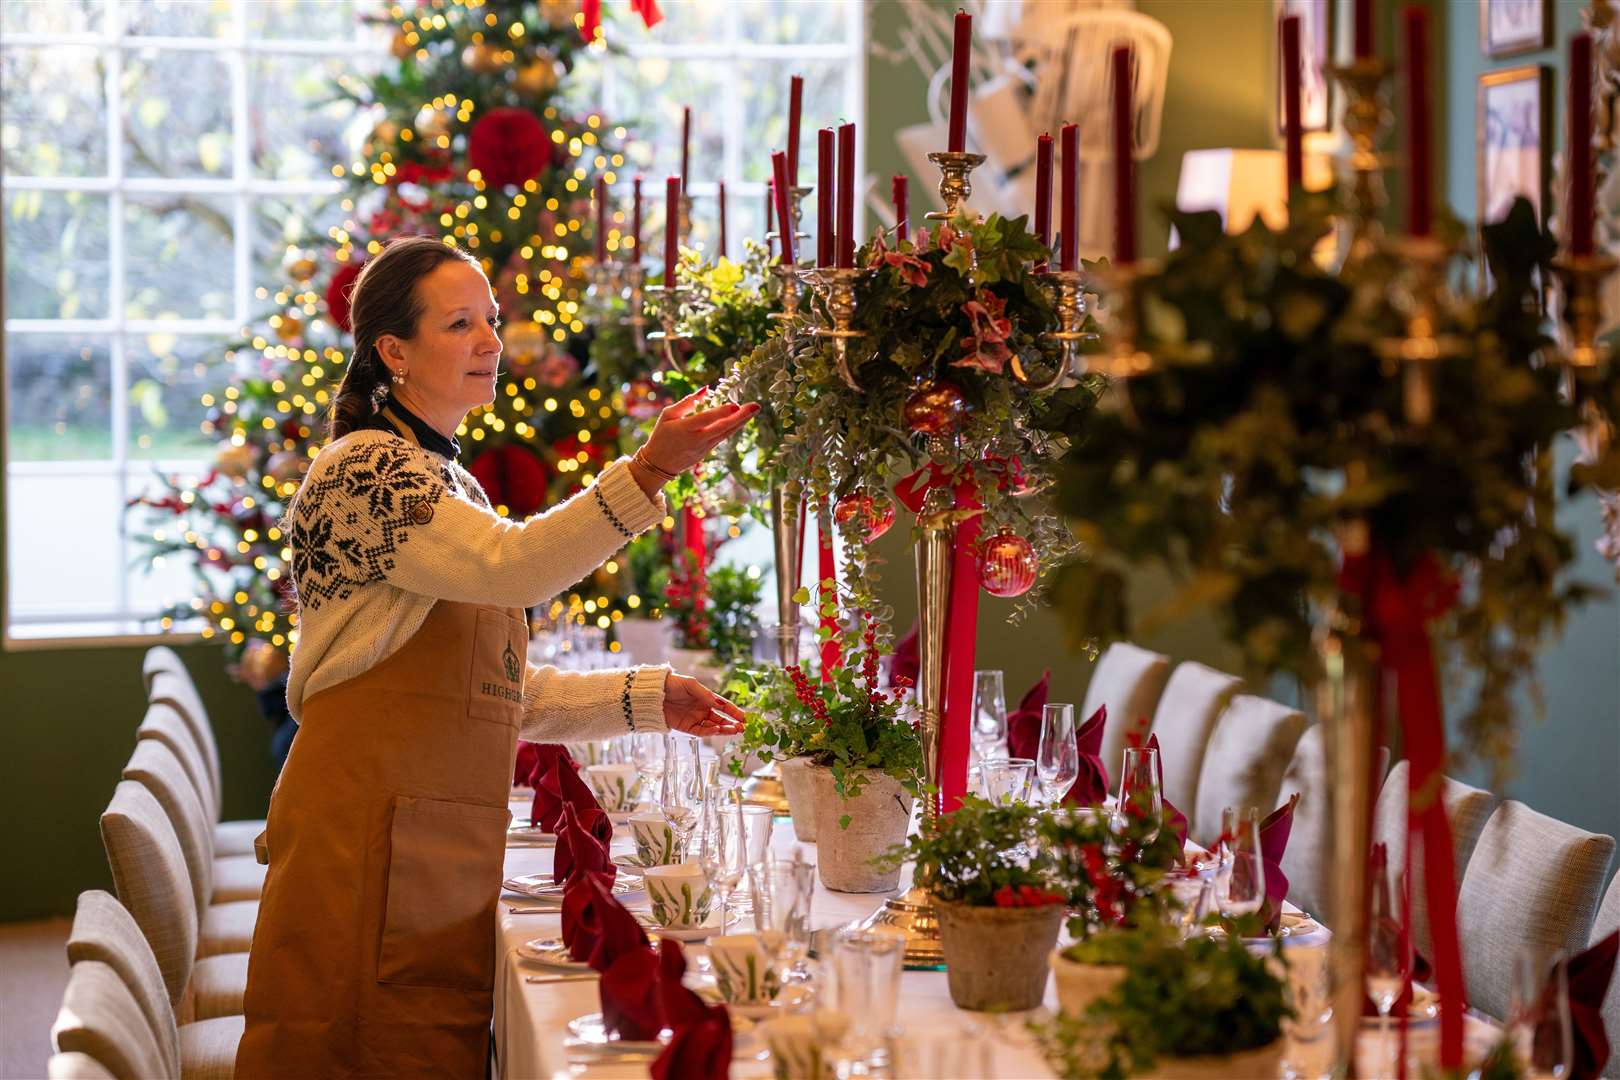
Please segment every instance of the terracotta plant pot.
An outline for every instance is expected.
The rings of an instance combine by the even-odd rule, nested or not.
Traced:
[[[1281,1075],[1281,1067],[1286,1041],[1280,1037],[1271,1043],[1261,1047],[1228,1055],[1200,1055],[1184,1057],[1172,1057],[1160,1054],[1150,1075],[1155,1080],[1213,1080],[1237,1077],[1276,1077]]]
[[[814,790],[810,776],[810,761],[802,756],[779,760],[776,764],[778,776],[788,803],[796,839],[801,842],[812,843],[817,841]]]
[[[1093,1002],[1114,990],[1125,977],[1127,969],[1124,965],[1082,963],[1064,957],[1061,950],[1054,950],[1050,961],[1061,1011],[1073,1017],[1080,1017]]]
[[[824,887],[834,891],[857,893],[887,892],[897,888],[901,868],[884,869],[873,865],[871,860],[903,842],[907,834],[913,800],[897,780],[873,771],[857,797],[845,801],[839,797],[831,768],[812,764],[807,771],[812,786],[818,850],[818,872]],[[847,815],[850,820],[847,828],[840,828],[840,819]]]
[[[980,1011],[1029,1010],[1042,1004],[1048,973],[1048,958],[1056,942],[1066,909],[1061,903],[1030,907],[988,907],[942,901],[936,897],[933,904],[938,915],[950,996],[958,1008]]]

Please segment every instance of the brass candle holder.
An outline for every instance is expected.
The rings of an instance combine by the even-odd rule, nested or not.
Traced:
[[[800,282],[802,271],[797,265],[780,263],[770,269],[781,281],[781,289],[782,311],[769,313],[769,318],[785,322],[787,326],[786,332],[791,334],[798,319]]]
[[[1111,265],[1096,270],[1095,279],[1098,296],[1106,298],[1102,307],[1104,352],[1084,358],[1084,371],[1123,380],[1147,374],[1157,369],[1157,359],[1140,345],[1141,315],[1134,285],[1137,281],[1156,273],[1157,267],[1146,261]]]
[[[1374,58],[1364,58],[1343,66],[1332,66],[1331,73],[1344,89],[1346,97],[1344,126],[1352,144],[1346,163],[1350,174],[1346,197],[1348,216],[1342,247],[1344,264],[1355,264],[1378,251],[1382,242],[1382,227],[1378,218],[1387,200],[1383,176],[1386,161],[1377,148],[1394,122],[1389,93],[1390,63]]]
[[[632,329],[637,354],[645,354],[647,348],[646,285],[646,268],[638,259],[625,262],[622,269],[622,277],[627,309],[623,322]]]
[[[1553,267],[1563,286],[1562,320],[1565,327],[1561,352],[1566,370],[1575,381],[1600,373],[1607,364],[1610,349],[1599,337],[1603,322],[1602,291],[1605,282],[1620,264],[1616,258],[1605,253],[1588,255],[1563,255],[1554,260]]]
[[[801,241],[810,239],[808,233],[801,231],[803,221],[802,202],[814,189],[809,186],[796,186],[791,189],[789,206],[793,219],[793,233],[796,251],[801,249]],[[779,222],[777,228],[767,233],[767,241],[775,241],[780,250],[782,234]]]
[[[1052,286],[1054,307],[1059,320],[1059,329],[1041,334],[1042,340],[1058,343],[1061,358],[1048,378],[1038,379],[1030,375],[1017,354],[1012,357],[1009,367],[1014,378],[1020,383],[1038,392],[1047,392],[1055,389],[1078,367],[1079,347],[1082,342],[1094,339],[1095,335],[1083,330],[1087,309],[1085,298],[1086,277],[1081,271],[1047,271],[1042,277]]]
[[[861,392],[861,387],[854,377],[848,354],[850,341],[867,336],[865,332],[852,328],[856,307],[855,292],[857,284],[869,271],[861,268],[837,268],[825,267],[806,272],[806,277],[816,288],[822,299],[830,324],[817,325],[811,331],[815,336],[831,339],[838,375],[852,391]]]
[[[1433,370],[1441,360],[1458,352],[1461,342],[1453,335],[1442,333],[1440,327],[1446,303],[1445,270],[1454,248],[1435,237],[1405,235],[1385,241],[1385,248],[1398,259],[1403,270],[1391,283],[1391,300],[1406,322],[1403,336],[1381,340],[1375,345],[1391,376],[1398,370],[1403,382],[1403,409],[1407,422],[1420,428],[1431,421],[1434,409]]]
[[[651,295],[651,303],[655,308],[660,329],[647,335],[647,340],[661,343],[666,367],[673,371],[679,369],[674,350],[674,342],[686,340],[686,336],[678,333],[677,329],[680,306],[690,296],[690,290],[680,286],[660,285],[643,287],[643,292]]]
[[[965,152],[932,152],[927,155],[929,160],[940,169],[942,175],[937,189],[945,207],[943,211],[930,211],[925,216],[926,220],[947,221],[956,215],[959,209],[972,194],[971,171],[986,161],[985,155]]]

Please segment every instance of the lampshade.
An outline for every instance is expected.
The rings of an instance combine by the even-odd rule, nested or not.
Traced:
[[[1286,185],[1284,153],[1280,150],[1222,148],[1187,151],[1184,155],[1178,185],[1176,204],[1181,211],[1216,210],[1221,216],[1227,232],[1236,233],[1247,229],[1258,213],[1273,228],[1286,224]],[[1324,153],[1311,153],[1308,145],[1305,157],[1305,186],[1312,191],[1326,186],[1331,180],[1331,159]]]

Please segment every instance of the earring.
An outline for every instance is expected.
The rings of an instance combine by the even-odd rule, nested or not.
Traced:
[[[404,368],[392,374],[392,382],[396,385],[403,385],[406,380],[407,372]]]

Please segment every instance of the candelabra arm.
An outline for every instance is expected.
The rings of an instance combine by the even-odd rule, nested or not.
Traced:
[[[831,340],[835,364],[840,377],[850,389],[858,393],[863,391],[854,375],[849,353],[849,342],[866,336],[864,331],[854,329],[853,322],[856,310],[856,286],[869,271],[857,268],[821,268],[811,272],[810,279],[822,297],[830,324],[817,326],[812,331],[815,335]]]
[[[947,221],[956,216],[972,195],[971,171],[986,161],[985,155],[965,152],[932,152],[927,155],[929,160],[942,170],[938,190],[945,207],[943,211],[931,211],[925,215],[926,220]]]
[[[1038,379],[1030,374],[1016,353],[1012,358],[1009,365],[1013,377],[1022,384],[1039,393],[1050,392],[1062,384],[1077,367],[1079,344],[1094,337],[1083,330],[1087,310],[1084,295],[1085,277],[1080,271],[1052,271],[1041,275],[1051,287],[1059,325],[1059,330],[1044,333],[1041,338],[1059,344],[1060,359],[1050,376]]]
[[[1609,347],[1600,337],[1603,324],[1602,292],[1605,283],[1617,266],[1617,259],[1607,254],[1562,256],[1554,261],[1553,267],[1563,286],[1562,319],[1565,325],[1562,358],[1567,370],[1575,381],[1600,372],[1608,361]]]

